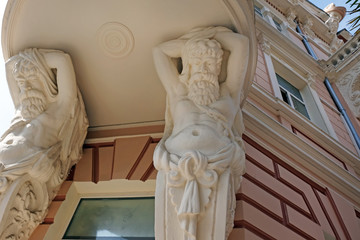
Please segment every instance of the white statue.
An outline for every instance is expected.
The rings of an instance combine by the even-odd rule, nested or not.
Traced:
[[[330,35],[334,35],[338,31],[338,27],[340,22],[343,18],[346,12],[346,8],[345,10],[344,7],[338,7],[333,3],[331,3],[325,7],[324,10],[326,12],[329,14],[329,18],[326,20],[325,25],[328,26]]]
[[[231,230],[233,225],[233,213],[235,205],[235,194],[240,185],[241,176],[244,172],[244,153],[242,139],[243,127],[240,101],[249,55],[249,43],[247,37],[235,33],[223,27],[212,27],[203,29],[196,29],[178,39],[172,40],[161,44],[154,49],[153,53],[156,68],[161,81],[167,93],[166,125],[164,135],[157,147],[154,154],[154,165],[159,171],[156,185],[160,185],[165,178],[167,191],[166,198],[170,198],[177,216],[179,225],[184,233],[184,239],[211,239],[207,236],[203,237],[199,236],[197,228],[209,209],[213,206],[219,188],[231,188],[228,205],[228,209],[222,211],[228,212],[225,238]],[[221,176],[225,171],[229,172],[231,177],[227,185],[220,186],[218,183]],[[180,75],[175,60],[180,57],[182,61],[182,70]],[[156,198],[163,191],[157,187]]]
[[[27,209],[27,205],[19,207],[13,207],[14,212],[8,213],[10,217],[16,213],[29,211],[37,217],[21,221],[6,220],[7,208],[12,204],[19,204],[19,201],[7,202],[8,198],[15,198],[11,195],[20,196],[13,185],[19,184],[30,186],[25,188],[21,187],[18,189],[26,189],[37,188],[31,193],[45,196],[49,200],[36,204],[30,202],[44,198],[40,196],[29,197],[28,206],[45,205],[45,211],[49,202],[54,197],[58,187],[65,179],[71,166],[80,159],[84,140],[86,135],[88,123],[84,107],[80,93],[77,88],[74,69],[69,55],[60,51],[50,50],[27,49],[6,61],[7,79],[16,110],[16,114],[9,129],[0,137],[0,215],[2,219],[0,223],[0,238],[4,239],[20,229],[32,226],[32,229],[24,230],[26,235],[31,233],[37,222],[44,214],[43,209]]]

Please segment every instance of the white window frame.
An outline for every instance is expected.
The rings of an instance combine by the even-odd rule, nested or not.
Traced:
[[[255,9],[255,7],[254,8],[255,14],[259,15],[259,17],[260,17],[266,20],[267,22],[281,33],[287,37],[290,38],[290,36],[287,29],[288,29],[288,25],[287,20],[282,20],[283,18],[276,10],[274,11],[269,11],[271,10],[267,7],[265,6],[268,4],[264,3],[266,5],[264,5],[257,1],[254,1],[254,7],[255,5],[259,10],[260,8],[261,17],[260,15]],[[276,22],[280,25],[278,25],[274,22]]]
[[[255,14],[257,14],[261,17],[263,18],[264,16],[263,12],[264,8],[264,7],[257,3],[254,3],[254,10]],[[256,10],[257,9],[259,10]]]
[[[278,82],[276,77],[276,73],[277,73],[299,90],[304,100],[305,106],[307,110],[310,120],[304,116],[303,118],[306,119],[314,124],[325,132],[336,138],[334,135],[334,131],[321,104],[320,100],[315,90],[313,90],[307,80],[298,73],[295,69],[290,66],[285,62],[274,55],[270,57],[273,68],[268,68],[275,95],[278,99],[283,100]],[[293,108],[286,104],[289,108],[293,109]],[[303,116],[300,112],[299,115]],[[294,111],[299,112],[294,109]]]
[[[272,20],[274,24],[274,26],[279,32],[283,32],[284,30],[284,26],[282,25],[284,25],[282,21],[274,17],[273,16]]]
[[[299,93],[302,99],[301,99],[285,88],[278,83],[279,84],[280,92],[280,94],[283,90],[287,96],[288,103],[284,98],[282,94],[281,93],[282,100],[287,103],[294,109],[310,120],[311,120],[310,117],[306,104],[304,100],[304,97],[299,89],[294,86],[293,86]],[[295,105],[293,101],[293,97],[294,98],[298,101],[303,105],[304,105],[305,111],[305,113],[302,112],[296,109]],[[278,76],[288,83],[292,85],[290,82],[289,82],[283,77],[280,74],[276,73],[277,77]]]
[[[43,240],[63,239],[62,238],[73,216],[81,198],[111,198],[134,197],[155,197],[155,186],[156,180],[148,180],[144,182],[138,180],[134,180],[118,179],[120,180],[101,181],[96,184],[92,182],[73,182],[67,193],[66,198],[62,203],[55,217],[53,225],[51,224]]]

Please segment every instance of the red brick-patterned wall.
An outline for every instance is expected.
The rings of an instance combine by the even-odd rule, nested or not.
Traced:
[[[143,136],[141,137],[120,138],[113,141],[115,142],[96,144],[86,144],[84,147],[84,155],[81,161],[76,166],[74,170],[74,181],[92,181],[96,183],[99,181],[107,181],[113,179],[119,179],[140,180],[145,181],[148,179],[155,179],[156,175],[156,171],[152,163],[152,154],[159,139],[154,139],[148,136]]]
[[[235,228],[247,230],[258,238],[244,238],[248,239],[324,239],[324,232],[338,239],[357,239],[354,232],[349,231],[329,189],[318,184],[265,149],[248,137],[245,136],[246,146],[246,164],[247,170],[243,180],[241,188],[237,196],[238,201],[235,222]],[[347,201],[343,200],[341,204],[352,207]],[[244,231],[238,233],[244,234]],[[360,232],[356,231],[358,235]]]
[[[236,195],[237,201],[237,206],[234,224],[234,229],[229,238],[230,240],[237,239],[253,240],[260,239],[313,239],[319,240],[324,239],[324,232],[338,239],[356,239],[356,236],[360,236],[360,231],[355,224],[359,219],[353,206],[330,189],[325,186],[319,184],[288,164],[254,141],[249,136],[244,136],[246,151],[246,171],[239,191]],[[107,181],[113,179],[121,179],[140,180],[155,179],[156,171],[152,163],[153,150],[160,139],[154,139],[148,136],[120,138],[108,143],[88,144],[84,146],[84,156],[73,169],[68,179],[63,185],[50,207],[49,212],[44,221],[35,231],[31,239],[42,239],[48,228],[53,222],[56,213],[66,195],[72,181]]]

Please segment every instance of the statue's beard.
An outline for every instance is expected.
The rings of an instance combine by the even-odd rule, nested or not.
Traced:
[[[195,104],[202,105],[208,105],[216,101],[219,97],[219,89],[218,76],[214,74],[208,73],[194,73],[196,74],[192,75],[189,81],[188,90],[188,98],[192,100]]]
[[[30,90],[20,95],[20,102],[21,104],[20,109],[22,117],[26,118],[27,119],[32,119],[36,117],[46,110],[46,100],[45,95],[41,92],[37,90]]]

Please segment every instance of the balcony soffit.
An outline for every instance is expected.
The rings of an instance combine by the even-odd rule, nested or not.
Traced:
[[[75,69],[78,85],[83,96],[90,123],[90,129],[110,129],[126,126],[155,124],[163,121],[166,95],[153,65],[152,48],[162,42],[176,38],[196,27],[207,26],[225,26],[250,37],[250,44],[251,57],[247,72],[249,81],[246,88],[250,85],[255,69],[257,52],[252,1],[222,0],[186,0],[182,1],[142,0],[135,1],[127,0],[122,1],[114,0],[101,1],[93,0],[64,1],[58,0],[9,0],[7,6],[3,20],[2,39],[2,46],[5,60],[23,50],[31,47],[57,49],[67,52],[71,55]]]

